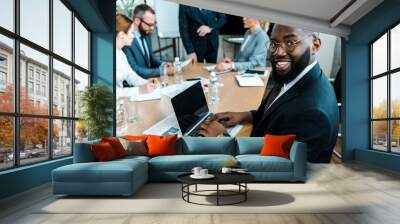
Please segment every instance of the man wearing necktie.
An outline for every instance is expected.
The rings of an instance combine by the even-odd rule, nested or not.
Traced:
[[[222,13],[214,12],[206,9],[202,9],[183,5],[179,5],[179,29],[183,44],[188,56],[194,63],[198,61],[201,62],[205,61],[211,63],[216,63],[219,43],[219,30],[226,22],[226,16]]]
[[[258,110],[243,112],[231,112],[219,113],[212,119],[202,124],[200,134],[204,136],[216,136],[227,133],[225,127],[247,122],[252,123],[253,127],[251,135],[261,137],[266,134],[277,135],[287,135],[292,134],[296,135],[296,140],[307,143],[307,158],[309,162],[329,162],[335,145],[338,133],[339,114],[336,97],[332,86],[318,64],[316,56],[321,44],[317,34],[306,30],[281,25],[277,25],[273,28],[269,50],[269,56],[272,67],[271,79],[275,81],[275,85],[261,103]]]
[[[164,63],[157,59],[154,54],[151,45],[150,36],[153,31],[156,24],[155,12],[150,6],[143,4],[136,6],[133,12],[133,22],[132,24],[135,38],[131,45],[127,47],[123,48],[125,54],[132,69],[138,73],[142,77],[147,79],[154,77],[158,77],[163,74],[173,75],[173,67],[171,63]]]

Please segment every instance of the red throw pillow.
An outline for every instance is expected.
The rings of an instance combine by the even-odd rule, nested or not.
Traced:
[[[103,137],[101,140],[101,142],[106,142],[110,143],[114,151],[117,158],[125,157],[126,156],[126,152],[123,146],[119,140],[118,138],[114,137]]]
[[[137,136],[130,135],[126,135],[123,137],[127,140],[134,141],[140,141],[138,140],[143,141],[147,141],[145,140],[149,137],[147,135]]]
[[[265,156],[278,156],[283,157],[287,159],[290,159],[290,149],[296,137],[296,135],[282,135],[280,136],[276,135],[272,135],[266,134],[264,137],[264,144],[262,149],[260,153],[260,155]]]
[[[117,157],[113,148],[111,144],[107,142],[103,142],[98,144],[93,144],[91,145],[91,149],[97,161],[103,162],[104,161],[108,161],[116,159]]]
[[[164,155],[175,155],[176,153],[176,145],[177,135],[169,136],[161,136],[149,135],[146,141],[148,149],[148,156],[152,157]]]

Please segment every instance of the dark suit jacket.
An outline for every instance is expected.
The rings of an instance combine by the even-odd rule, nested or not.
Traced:
[[[150,63],[149,61],[150,66],[148,66],[147,60],[141,49],[141,43],[135,37],[132,42],[131,46],[124,47],[123,50],[132,69],[142,77],[146,79],[153,77],[159,77],[162,71],[159,67],[162,62],[155,57],[152,50],[151,42],[148,35],[145,40],[148,47],[150,58]]]
[[[218,49],[219,41],[218,37],[219,33],[219,29],[226,23],[226,16],[222,13],[208,11],[207,15],[202,14],[198,8],[183,5],[179,5],[179,26],[180,34],[182,41],[188,55],[189,54],[195,52],[195,49],[203,48],[207,47],[208,40],[216,51]],[[203,25],[206,25],[212,28],[212,32],[203,37],[199,37],[197,33],[198,28]]]
[[[266,99],[264,99],[257,111],[252,111],[253,119],[253,125],[252,136],[263,136],[267,134],[279,135],[296,134],[296,140],[307,143],[308,152],[307,155],[309,162],[329,162],[337,139],[339,118],[337,102],[333,88],[317,63],[310,71],[284,94],[273,103],[269,109],[265,111],[265,107]]]

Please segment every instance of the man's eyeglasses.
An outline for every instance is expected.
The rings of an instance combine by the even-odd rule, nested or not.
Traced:
[[[269,49],[270,53],[274,53],[277,51],[278,47],[282,47],[286,52],[292,52],[299,44],[300,43],[304,40],[310,36],[311,35],[307,35],[305,38],[298,40],[287,40],[283,42],[279,42],[273,41],[270,42]]]
[[[141,18],[139,18],[141,21],[142,22],[148,26],[151,27],[155,27],[157,24],[157,22],[156,22],[152,24],[145,21]]]

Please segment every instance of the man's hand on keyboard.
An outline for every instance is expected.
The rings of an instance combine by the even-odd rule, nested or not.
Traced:
[[[215,120],[206,119],[199,127],[199,132],[198,134],[205,137],[215,137],[222,134],[227,134],[227,130],[226,129],[222,124]]]

